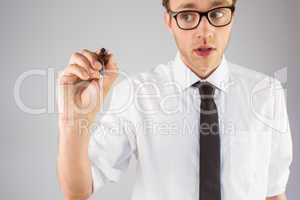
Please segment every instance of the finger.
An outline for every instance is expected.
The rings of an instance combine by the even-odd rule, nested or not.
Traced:
[[[63,72],[63,76],[72,76],[72,75],[77,77],[82,80],[88,80],[90,77],[86,69],[77,64],[72,64],[68,66]]]
[[[119,70],[118,67],[118,63],[116,61],[115,57],[112,53],[108,53],[108,61],[105,67],[105,73],[109,73],[109,75],[117,74]]]
[[[77,52],[73,54],[72,55],[70,59],[69,64],[76,64],[81,66],[85,68],[88,72],[89,73],[93,71],[95,71],[92,67],[90,62],[89,61],[85,56],[78,52]]]
[[[101,56],[102,53],[101,53],[104,48],[99,49],[98,47],[95,51],[96,54],[98,58],[98,60],[100,63],[101,65],[99,70],[103,71],[102,70],[103,67],[104,69],[104,65],[108,64],[107,63],[106,59],[108,58],[104,57],[104,59],[102,54]],[[99,60],[100,56],[102,59],[100,60]]]
[[[117,62],[114,54],[110,52],[108,52],[108,59],[106,67],[106,69],[115,70],[119,69],[118,68],[118,64]]]
[[[100,79],[100,72],[99,71],[95,71],[91,73],[90,74],[89,80],[90,78],[90,80],[93,79]]]
[[[72,84],[71,85],[75,83],[79,80],[78,77],[77,77],[73,75],[71,76],[62,76],[57,80],[59,80],[58,84],[59,82],[59,85],[68,85]]]
[[[98,47],[95,51],[97,55],[99,55],[101,51]]]
[[[91,65],[94,69],[95,70],[99,71],[100,67],[101,69],[101,64],[98,60],[98,56],[97,54],[86,49],[82,49],[84,50],[81,50],[82,55],[83,55],[88,59],[91,64]]]
[[[111,54],[110,53],[109,58],[107,65],[105,65],[104,75],[102,80],[103,88],[103,96],[106,96],[113,82],[117,79],[119,71],[118,66],[118,64],[116,62],[113,54]]]

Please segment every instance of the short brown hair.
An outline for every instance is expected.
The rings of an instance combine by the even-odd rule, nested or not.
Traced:
[[[165,6],[165,8],[168,12],[170,10],[169,5],[169,1],[171,0],[162,0],[162,4],[164,8]],[[233,0],[233,4],[235,5],[237,0]]]

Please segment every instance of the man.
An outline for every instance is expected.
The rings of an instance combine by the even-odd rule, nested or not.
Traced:
[[[94,192],[108,181],[118,181],[121,175],[127,168],[131,157],[135,156],[137,160],[137,179],[132,196],[134,200],[184,199],[203,200],[286,200],[285,190],[289,175],[289,169],[292,158],[292,145],[283,89],[278,81],[265,75],[228,62],[224,56],[224,52],[229,40],[232,26],[235,16],[235,1],[229,0],[162,0],[166,10],[164,17],[166,26],[174,38],[179,52],[173,61],[131,78],[127,78],[112,88],[112,85],[120,73],[112,53],[106,65],[102,66],[97,60],[99,49],[95,52],[83,50],[72,55],[69,64],[60,77],[61,94],[59,98],[60,115],[59,120],[60,135],[58,165],[59,180],[66,199],[86,199]],[[112,92],[108,110],[96,120],[96,115],[103,106],[103,97],[107,97],[109,92]],[[102,67],[106,70],[103,76],[98,72]]]

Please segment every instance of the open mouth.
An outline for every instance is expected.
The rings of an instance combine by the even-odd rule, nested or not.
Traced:
[[[203,47],[199,48],[195,50],[196,55],[203,57],[208,57],[212,52],[216,50],[215,48],[209,47]]]

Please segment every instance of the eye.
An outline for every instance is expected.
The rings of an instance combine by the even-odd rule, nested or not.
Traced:
[[[212,11],[209,15],[210,15],[210,18],[214,19],[218,19],[224,17],[225,13],[223,11],[219,10],[214,10],[216,11]]]
[[[197,17],[195,13],[187,12],[183,12],[185,13],[180,13],[178,17],[179,17],[179,20],[181,20],[185,22],[193,22],[196,18]]]

